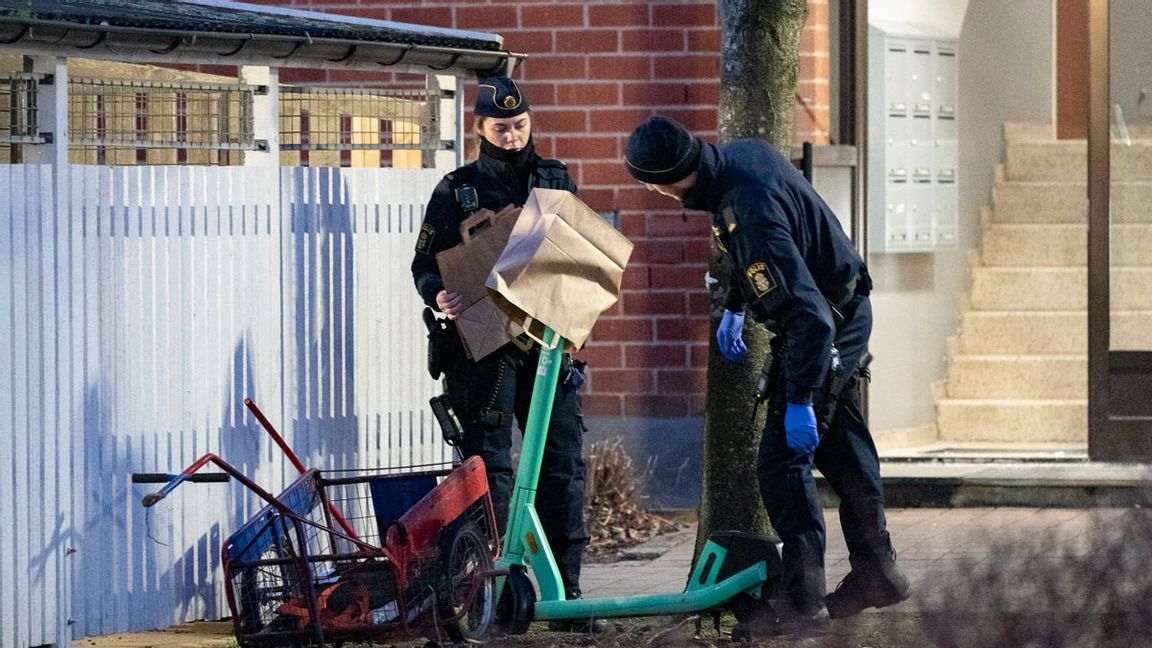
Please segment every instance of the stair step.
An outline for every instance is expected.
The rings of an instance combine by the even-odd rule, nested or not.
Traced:
[[[1085,140],[1019,140],[1006,142],[1006,178],[1010,180],[1059,180],[1084,181],[1087,176],[1087,148]],[[1152,142],[1145,140],[1136,140],[1129,145],[1113,144],[1111,150],[1111,176],[1113,180],[1152,180]]]
[[[1087,348],[1087,319],[1085,311],[970,311],[962,314],[958,350],[965,354],[1084,354]]]
[[[1046,267],[1042,268],[999,267],[977,267],[972,270],[971,306],[977,310],[1080,310],[1087,308],[1087,268]],[[1152,309],[1152,266],[1114,268],[1111,274],[1111,304],[1114,309]]]
[[[948,398],[965,399],[982,398],[1005,399],[1087,399],[1087,355],[958,355],[950,359],[946,387]]]
[[[937,422],[941,441],[1050,442],[1074,442],[1087,441],[1087,399],[943,399],[937,402]]]
[[[1087,349],[1087,311],[1037,311],[967,311],[962,316],[957,352],[964,354],[1085,354]],[[1117,310],[1112,313],[1111,344],[1113,349],[1152,349],[1152,310]]]
[[[1087,261],[1087,226],[1078,224],[989,224],[983,231],[981,258],[985,266],[1000,267],[1085,266]],[[1113,226],[1111,234],[1111,262],[1114,267],[1147,265],[1152,263],[1152,223],[1146,224],[1119,224]]]
[[[985,227],[982,235],[981,260],[987,267],[1058,266],[1086,266],[1087,226],[1078,224],[993,224]]]
[[[993,189],[993,220],[998,223],[1087,223],[1088,204],[1086,183],[1082,177],[1078,181],[1046,182],[1008,182],[999,177]],[[1125,182],[1113,182],[1111,189],[1111,218],[1114,223],[1152,223],[1152,182],[1129,181]]]

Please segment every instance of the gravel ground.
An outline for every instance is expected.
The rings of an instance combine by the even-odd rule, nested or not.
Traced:
[[[698,634],[695,617],[681,618],[661,617],[613,620],[608,631],[592,635],[550,632],[545,624],[537,623],[525,634],[492,640],[488,645],[524,648],[580,648],[587,647],[610,648],[744,646],[751,648],[773,648],[786,646],[805,648],[829,647],[842,648],[918,648],[926,645],[918,613],[899,606],[891,610],[867,612],[854,619],[833,622],[827,634],[811,637],[775,637],[753,642],[739,643],[730,641],[731,617],[722,618],[719,634],[715,629],[711,618],[704,619]],[[197,622],[154,632],[128,633],[81,639],[72,645],[82,648],[219,648],[236,645],[231,635],[231,624],[226,622]],[[428,642],[422,640],[389,645],[397,648],[423,648]]]

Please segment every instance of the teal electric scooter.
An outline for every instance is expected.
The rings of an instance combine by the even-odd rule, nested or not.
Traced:
[[[709,538],[691,573],[683,592],[599,598],[566,599],[562,580],[535,507],[535,497],[564,346],[563,341],[551,328],[546,328],[543,337],[545,344],[540,354],[503,544],[503,552],[495,566],[498,573],[507,570],[507,576],[498,580],[499,593],[495,625],[506,633],[524,633],[533,620],[566,620],[688,614],[729,609],[740,619],[757,605],[762,605],[777,594],[781,569],[778,548],[773,540],[759,535],[735,532],[719,532]],[[528,573],[530,569],[539,587],[538,598]]]

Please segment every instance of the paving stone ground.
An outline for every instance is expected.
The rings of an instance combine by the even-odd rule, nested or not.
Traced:
[[[1109,517],[1121,514],[1121,509],[979,508],[912,508],[889,510],[889,527],[902,567],[912,583],[915,596],[928,596],[944,587],[955,587],[973,565],[992,559],[998,547],[1041,540],[1060,550],[1062,556],[1074,555],[1078,546],[1083,547],[1097,525],[1106,524]],[[696,529],[692,525],[675,533],[655,538],[626,553],[634,558],[608,563],[584,565],[582,584],[586,597],[620,596],[631,594],[682,591],[689,572]],[[146,633],[125,633],[77,640],[73,645],[88,648],[211,648],[232,643],[230,622],[199,622]],[[830,591],[849,570],[847,551],[840,533],[835,509],[825,510],[828,525],[827,580]],[[896,606],[914,613],[915,599]],[[889,608],[884,614],[900,613],[899,609]]]

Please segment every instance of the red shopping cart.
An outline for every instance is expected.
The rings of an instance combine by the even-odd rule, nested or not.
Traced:
[[[195,473],[210,462],[261,498],[267,505],[223,542],[222,552],[227,598],[238,643],[245,648],[358,641],[384,641],[421,636],[463,642],[479,641],[492,627],[495,611],[496,527],[483,461],[474,456],[453,469],[442,467],[341,471],[305,470],[254,404],[248,406],[303,474],[275,497],[216,455],[206,454],[167,482],[161,490],[143,497],[144,507],[152,506],[184,481],[199,481]]]

